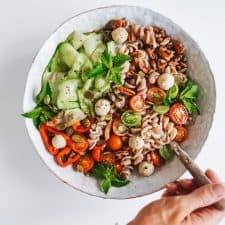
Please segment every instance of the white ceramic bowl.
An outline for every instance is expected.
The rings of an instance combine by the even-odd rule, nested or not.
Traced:
[[[197,117],[195,124],[190,129],[189,139],[183,145],[184,149],[194,158],[198,155],[208,135],[212,123],[216,100],[215,85],[212,72],[209,67],[207,60],[197,44],[185,31],[169,19],[149,9],[131,6],[109,6],[111,7],[100,8],[88,11],[80,14],[68,20],[59,27],[45,42],[35,58],[30,70],[27,80],[23,105],[24,111],[29,111],[35,106],[34,97],[40,88],[41,82],[41,76],[58,43],[62,41],[75,29],[82,31],[90,31],[102,27],[105,23],[111,19],[118,18],[127,17],[129,21],[145,25],[155,25],[164,27],[169,34],[173,37],[182,41],[186,47],[186,51],[189,65],[189,75],[200,87],[200,93],[199,100],[201,115]],[[112,188],[106,196],[100,189],[99,185],[95,178],[90,177],[74,171],[72,167],[64,168],[59,167],[55,162],[53,158],[46,150],[43,144],[38,131],[34,127],[31,120],[26,119],[26,124],[29,135],[38,153],[49,169],[60,179],[76,189],[91,195],[106,198],[113,198],[120,199],[131,198],[146,195],[154,192],[162,188],[166,183],[174,180],[181,176],[185,171],[183,167],[176,158],[171,162],[167,164],[155,172],[152,176],[143,178],[135,175],[132,178],[130,184],[122,188]]]

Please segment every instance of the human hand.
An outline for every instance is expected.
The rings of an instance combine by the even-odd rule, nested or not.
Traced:
[[[221,183],[217,175],[211,170],[207,170],[206,175],[213,183],[198,188],[194,180],[186,179],[173,182],[166,185],[166,190],[163,195],[162,198],[151,203],[144,207],[138,214],[135,219],[131,221],[128,225],[196,225],[214,225],[218,224],[225,215],[225,212],[220,211],[213,207],[213,204],[225,197],[225,185]]]

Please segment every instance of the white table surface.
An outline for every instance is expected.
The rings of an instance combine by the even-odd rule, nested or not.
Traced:
[[[175,0],[165,1],[161,0],[153,1],[148,0],[136,1],[108,0],[103,1],[85,0],[80,1],[70,0],[46,0],[42,1],[34,0],[6,0],[2,0],[0,8],[0,108],[0,187],[0,225],[89,225],[98,224],[105,225],[124,224],[133,217],[141,207],[158,197],[160,193],[140,198],[128,200],[104,200],[86,195],[72,189],[60,181],[49,171],[35,152],[27,134],[24,121],[20,116],[22,109],[22,100],[27,73],[31,64],[33,57],[44,41],[54,29],[66,19],[88,9],[113,4],[120,4],[141,5],[157,11],[172,19],[181,26],[199,43],[209,60],[215,76],[217,91],[217,108],[214,123],[207,141],[197,161],[203,169],[210,167],[215,169],[225,181],[224,162],[225,150],[224,146],[225,82],[225,15],[224,11],[225,5],[223,0],[203,1],[190,0],[186,1]],[[225,224],[224,220],[221,224]]]

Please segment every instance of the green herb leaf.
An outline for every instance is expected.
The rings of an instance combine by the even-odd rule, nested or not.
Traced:
[[[112,57],[112,61],[113,67],[119,67],[123,65],[126,61],[130,61],[131,59],[132,58],[128,55],[120,54],[117,55]]]
[[[113,67],[109,73],[108,80],[112,81],[113,82],[118,85],[121,85],[122,84],[122,80],[121,73],[122,69],[119,67],[114,67],[114,69]]]
[[[88,75],[88,78],[90,78],[106,74],[107,70],[106,66],[103,64],[98,64],[95,68],[90,71]]]
[[[111,185],[115,187],[122,187],[128,184],[129,182],[129,180],[122,180],[118,178],[114,177],[111,181]]]
[[[48,80],[42,87],[42,88],[39,94],[37,95],[36,100],[36,104],[39,105],[42,103],[43,103],[43,101],[46,95],[52,96],[51,95],[51,90]]]
[[[197,96],[198,91],[198,87],[197,85],[193,85],[191,81],[188,81],[185,87],[181,93],[180,94],[180,99],[185,98],[195,99]]]
[[[102,62],[104,66],[110,69],[112,66],[112,57],[109,53],[109,52],[105,50],[102,54],[101,59]]]
[[[111,186],[117,187],[121,187],[126,185],[130,182],[127,180],[122,180],[117,177],[116,171],[114,166],[108,167],[101,163],[99,163],[95,165],[95,166],[92,170],[93,175],[98,178],[102,178],[103,180],[102,185],[101,183],[102,190],[106,193],[108,192]]]
[[[200,114],[200,110],[198,106],[192,99],[184,98],[183,97],[182,101],[185,106],[190,114],[194,113],[192,112],[198,112],[196,113]]]
[[[96,164],[94,168],[92,170],[94,176],[100,178],[105,178],[105,173],[106,169],[104,165],[100,163],[99,163],[97,164]]]
[[[34,119],[39,117],[41,113],[42,108],[40,107],[36,107],[38,108],[35,108],[29,112],[27,112],[21,115],[24,117]]]
[[[23,114],[21,115],[27,118],[31,118],[35,127],[38,129],[40,124],[41,123],[45,123],[49,121],[55,114],[47,105],[42,105],[44,106],[39,106],[34,108],[32,111]]]
[[[102,188],[105,194],[107,194],[111,186],[111,182],[110,179],[107,179],[103,180],[103,181],[101,185]]]
[[[161,157],[166,160],[168,161],[172,160],[174,156],[174,152],[173,151],[168,145],[165,145],[161,147],[159,151]]]

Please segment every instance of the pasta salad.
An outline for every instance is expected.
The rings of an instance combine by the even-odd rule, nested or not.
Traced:
[[[35,99],[36,105],[34,109],[23,114],[24,117],[32,119],[39,132],[47,151],[52,155],[56,163],[62,167],[72,166],[77,171],[92,175],[101,180],[101,188],[106,194],[111,186],[120,187],[128,185],[132,172],[136,170],[139,175],[145,177],[151,176],[157,167],[160,167],[173,158],[173,152],[169,146],[170,141],[182,142],[187,138],[188,134],[187,126],[192,120],[193,113],[199,113],[199,108],[196,102],[199,87],[191,81],[187,75],[188,67],[184,45],[181,41],[173,39],[163,28],[155,26],[142,26],[138,24],[130,24],[126,18],[110,20],[103,28],[96,31],[84,33],[77,31],[72,32],[65,41],[59,43],[42,76],[42,85],[41,90]]]

